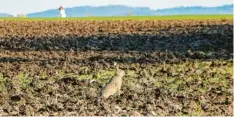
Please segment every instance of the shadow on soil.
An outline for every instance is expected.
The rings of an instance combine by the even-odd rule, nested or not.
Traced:
[[[179,58],[199,59],[203,60],[218,59],[231,59],[233,54],[233,30],[232,25],[227,25],[227,24],[223,26],[227,28],[223,28],[221,24],[220,26],[215,25],[209,26],[209,31],[204,31],[206,26],[205,25],[203,30],[198,30],[191,32],[178,31],[170,32],[170,30],[166,31],[161,31],[157,34],[114,34],[98,35],[82,37],[76,35],[72,35],[45,37],[39,37],[41,38],[33,37],[13,37],[9,39],[5,38],[0,39],[0,50],[21,51],[67,51],[71,50],[78,51],[90,51],[99,52],[106,51],[111,53],[116,51],[124,53],[133,52],[137,52],[141,53],[142,57],[150,56],[154,58],[154,56],[149,53],[156,52],[161,52],[165,53],[172,54]],[[9,62],[17,60],[24,61],[31,61],[29,60],[13,58],[7,58]],[[130,58],[133,61],[138,61],[139,57],[134,57]],[[0,62],[4,62],[6,58],[0,58]],[[118,62],[124,61],[129,58],[123,58]],[[216,27],[221,27],[220,30]]]

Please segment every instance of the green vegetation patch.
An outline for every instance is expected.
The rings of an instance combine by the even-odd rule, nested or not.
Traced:
[[[63,18],[0,18],[0,20],[32,20],[179,20],[196,19],[233,19],[233,15],[232,14],[228,14],[218,15],[206,14],[208,15],[177,15],[159,16],[121,16],[103,17],[96,16],[90,17],[81,17]]]

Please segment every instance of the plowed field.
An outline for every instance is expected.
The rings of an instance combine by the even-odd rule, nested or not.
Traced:
[[[91,115],[186,115],[233,115],[233,80],[232,76],[233,58],[233,21],[228,19],[218,19],[214,20],[155,20],[133,21],[129,20],[117,21],[77,21],[73,20],[51,21],[16,21],[4,20],[0,21],[0,115],[78,115],[82,116]],[[99,91],[111,77],[115,72],[113,64],[114,61],[118,62],[120,66],[126,73],[123,79],[122,92],[121,96],[112,96],[107,99],[99,98]]]

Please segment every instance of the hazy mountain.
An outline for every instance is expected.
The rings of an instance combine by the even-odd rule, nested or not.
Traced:
[[[187,14],[233,14],[233,5],[223,5],[225,6],[213,7],[203,7],[199,6],[189,7],[180,7],[165,9],[157,10],[155,11],[155,15],[170,15]]]
[[[76,17],[95,16],[120,16],[133,15],[137,16],[142,15],[140,16],[160,15],[169,15],[196,14],[233,14],[233,5],[227,5],[215,7],[203,7],[199,6],[189,7],[179,7],[163,9],[153,10],[147,7],[132,7],[121,5],[109,5],[107,6],[98,6],[100,7],[84,6],[78,7],[66,8],[66,12],[68,17]],[[58,9],[53,9],[49,10],[40,12],[27,14],[27,17],[57,17],[59,13]]]
[[[100,7],[85,6],[69,8],[66,8],[66,12],[67,16],[73,17],[77,17],[94,16],[125,16],[129,14],[138,15],[152,15],[154,14],[154,10],[150,10],[149,8],[145,7],[131,7],[120,5],[111,5],[107,6],[98,6]],[[33,13],[26,15],[29,17],[57,17],[59,13],[60,12],[56,9],[52,9],[52,10],[43,11],[43,12]]]
[[[0,17],[7,17],[12,16],[12,15],[4,13],[0,13]]]

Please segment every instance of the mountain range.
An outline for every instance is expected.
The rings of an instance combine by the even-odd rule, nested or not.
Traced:
[[[196,14],[233,14],[233,4],[231,5],[226,5],[214,7],[204,7],[200,6],[184,7],[167,8],[154,10],[147,7],[132,7],[121,5],[111,5],[94,7],[92,6],[84,6],[78,7],[66,8],[66,13],[68,17],[77,17],[96,16],[125,16],[130,15],[139,16],[143,16],[162,15],[177,15]],[[58,9],[52,9],[48,10],[39,12],[26,14],[27,17],[58,17],[59,11]],[[2,14],[0,12],[0,17],[6,17],[10,14]]]
[[[12,15],[5,13],[0,13],[0,17],[8,17]]]

